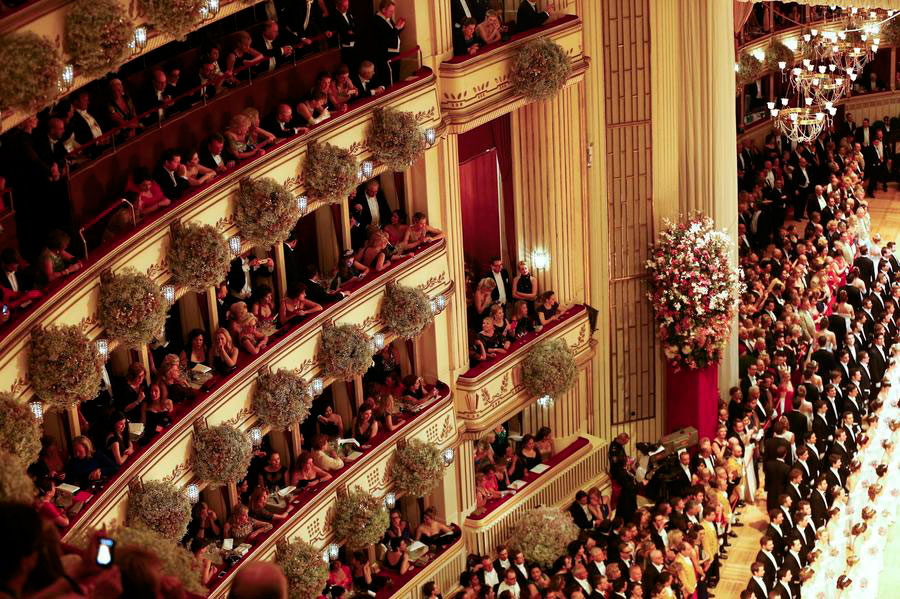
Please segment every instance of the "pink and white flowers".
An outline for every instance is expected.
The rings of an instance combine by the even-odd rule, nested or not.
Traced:
[[[731,325],[740,292],[739,272],[729,258],[735,244],[724,231],[715,230],[712,219],[698,215],[678,224],[666,221],[666,229],[659,234],[657,243],[652,247],[646,265],[649,272],[650,292],[648,296],[655,314],[658,337],[662,343],[665,356],[676,370],[683,368],[698,369],[718,362],[731,332]]]

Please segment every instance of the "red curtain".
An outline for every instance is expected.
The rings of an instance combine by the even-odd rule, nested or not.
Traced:
[[[501,239],[500,214],[498,198],[497,153],[496,149],[490,149],[460,164],[459,170],[461,198],[461,208],[465,258],[475,269],[476,273],[485,273],[492,257],[500,255]]]

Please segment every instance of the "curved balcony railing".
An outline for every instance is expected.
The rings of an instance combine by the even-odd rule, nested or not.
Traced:
[[[439,240],[420,249],[413,255],[381,272],[371,274],[344,290],[350,294],[345,299],[329,305],[322,311],[289,328],[283,329],[260,354],[254,356],[242,352],[236,369],[229,374],[212,378],[192,401],[178,406],[171,425],[165,430],[156,434],[149,444],[135,452],[91,497],[79,514],[72,518],[67,536],[74,532],[106,521],[120,511],[128,483],[137,476],[176,480],[184,477],[189,468],[182,459],[174,459],[179,465],[170,473],[172,460],[161,459],[164,454],[190,456],[189,443],[194,423],[216,414],[227,413],[237,425],[253,416],[249,406],[250,387],[263,366],[290,368],[298,370],[309,380],[318,369],[315,360],[322,324],[336,320],[355,322],[372,334],[381,330],[378,308],[387,281],[397,280],[407,285],[421,288],[428,294],[450,296],[452,285],[447,277],[448,270],[445,241]]]

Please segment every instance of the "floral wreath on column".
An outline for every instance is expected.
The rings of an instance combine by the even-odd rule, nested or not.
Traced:
[[[726,232],[714,229],[713,220],[700,214],[679,223],[665,222],[666,227],[658,236],[657,242],[651,249],[646,265],[648,271],[650,291],[648,295],[655,316],[658,338],[662,343],[664,353],[673,369],[699,369],[719,362],[731,332],[731,326],[741,287],[739,271],[730,258],[735,244]]]

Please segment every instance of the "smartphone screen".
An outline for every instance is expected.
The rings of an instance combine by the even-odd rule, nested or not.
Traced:
[[[104,568],[111,566],[113,561],[113,550],[115,543],[114,539],[106,538],[100,538],[96,560],[97,565]]]

